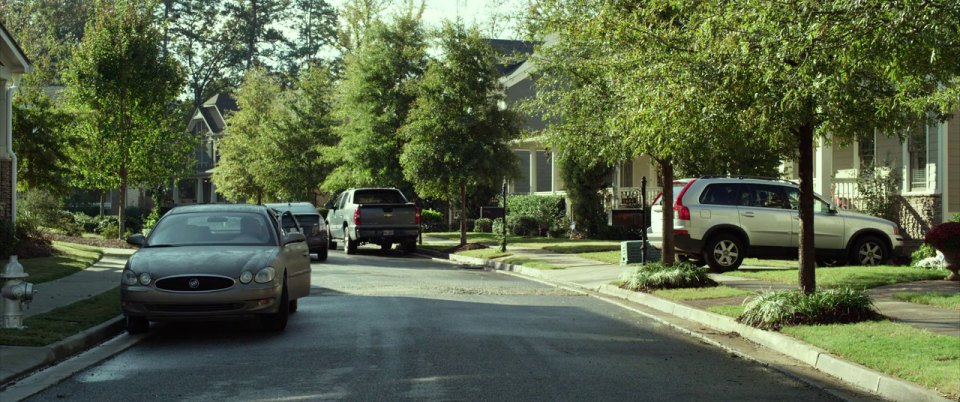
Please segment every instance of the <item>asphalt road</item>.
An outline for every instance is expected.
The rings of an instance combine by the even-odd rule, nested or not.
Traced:
[[[701,343],[632,312],[594,298],[507,275],[461,267],[364,247],[355,257],[332,251],[327,262],[313,264],[313,295],[300,301],[299,311],[292,316],[285,333],[266,333],[253,323],[153,325],[154,334],[137,345],[38,394],[29,400],[185,400],[208,401],[265,400],[501,400],[505,401],[564,400],[685,400],[708,401],[835,400],[831,395],[772,370]]]

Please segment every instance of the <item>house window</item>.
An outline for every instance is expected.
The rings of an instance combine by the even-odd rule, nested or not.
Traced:
[[[859,167],[862,169],[870,167],[873,165],[875,158],[875,135],[871,135],[858,141],[858,149],[860,165]]]
[[[536,151],[537,164],[536,191],[543,192],[552,191],[552,154],[548,151]]]
[[[621,172],[620,176],[621,180],[620,185],[622,187],[633,187],[633,160],[628,160],[621,165]]]
[[[936,187],[928,184],[933,178],[931,167],[935,167],[938,162],[939,147],[937,134],[938,126],[934,123],[912,131],[908,139],[908,159],[909,185],[910,191],[926,191]]]
[[[530,151],[514,151],[514,152],[518,159],[520,175],[520,178],[514,182],[514,193],[522,194],[526,194],[530,192]]]
[[[197,203],[196,193],[197,187],[197,179],[183,179],[178,184],[178,192],[179,198],[178,203],[183,204],[188,204]]]

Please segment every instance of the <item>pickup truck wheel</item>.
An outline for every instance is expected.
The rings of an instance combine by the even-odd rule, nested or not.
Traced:
[[[349,234],[346,228],[344,228],[344,236],[343,240],[344,244],[344,249],[346,254],[356,254],[358,246],[358,242],[350,238]]]
[[[714,236],[708,241],[704,253],[704,258],[712,272],[724,272],[736,270],[742,263],[745,257],[743,252],[745,251],[739,238],[733,235],[724,233]]]
[[[415,241],[406,241],[402,243],[402,248],[404,252],[408,253],[412,253],[416,251],[417,247],[417,245]]]
[[[381,243],[380,246],[382,251],[389,251],[392,247],[392,243]]]

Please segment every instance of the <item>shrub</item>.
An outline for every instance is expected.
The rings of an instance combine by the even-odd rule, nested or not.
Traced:
[[[570,219],[566,216],[562,216],[556,220],[552,223],[549,229],[548,234],[551,238],[565,238],[569,236],[570,232]]]
[[[24,258],[43,257],[48,256],[53,254],[53,250],[52,243],[38,223],[38,219],[23,217],[18,217],[14,231],[14,245],[12,253]]]
[[[421,212],[421,223],[424,232],[430,232],[447,231],[447,225],[444,219],[443,213],[440,211],[429,209],[423,209]]]
[[[911,254],[911,266],[917,267],[921,266],[919,264],[923,259],[932,257],[936,256],[935,249],[930,245],[926,243],[922,243],[918,249]]]
[[[952,222],[956,222],[960,223],[960,213],[956,213],[958,214],[954,214],[952,218],[948,221]]]
[[[936,226],[927,233],[925,237],[925,244],[929,244],[934,248],[943,252],[960,252],[960,222],[946,222]]]
[[[861,170],[856,182],[858,194],[859,210],[866,214],[883,218],[897,222],[897,212],[901,183],[901,177],[898,169],[890,169],[883,165],[874,163]]]
[[[119,219],[117,216],[109,215],[105,215],[103,216],[99,216],[94,218],[96,224],[94,230],[95,233],[102,235],[104,231],[112,227],[119,231]]]
[[[657,262],[646,265],[624,273],[621,279],[623,283],[622,287],[631,290],[642,290],[647,291],[657,289],[688,288],[713,287],[719,285],[707,276],[707,269],[698,267],[687,263],[678,263],[669,267]]]
[[[865,291],[846,288],[818,290],[811,295],[805,295],[798,291],[781,291],[769,292],[748,300],[743,313],[738,317],[737,321],[757,328],[778,330],[787,325],[799,325],[845,323],[852,323],[876,319],[880,315],[874,310],[872,300]]]
[[[479,218],[474,221],[473,232],[490,233],[492,230],[493,224],[493,220],[486,218]]]
[[[18,201],[17,216],[17,220],[26,219],[33,223],[31,224],[51,227],[56,227],[60,219],[61,202],[57,197],[46,191],[32,189],[20,194]]]
[[[550,227],[559,219],[564,216],[565,210],[563,196],[521,195],[508,198],[508,218],[507,222],[509,230],[512,225],[511,220],[518,222],[518,226],[513,226],[519,230],[524,231],[529,233],[523,235],[546,235]],[[531,231],[529,222],[533,222],[535,226]]]

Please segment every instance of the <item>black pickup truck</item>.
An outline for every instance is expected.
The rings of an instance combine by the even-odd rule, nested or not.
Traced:
[[[420,210],[412,203],[407,201],[402,192],[395,188],[357,188],[344,191],[324,206],[329,210],[326,218],[331,248],[336,246],[334,239],[342,240],[346,254],[354,254],[360,244],[379,244],[386,251],[398,243],[405,252],[412,252],[416,250],[416,242],[420,228]]]

